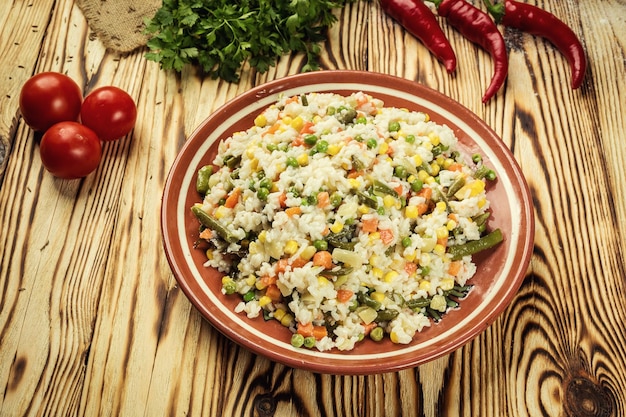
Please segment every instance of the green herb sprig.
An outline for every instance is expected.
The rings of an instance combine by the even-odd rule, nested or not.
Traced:
[[[288,53],[306,53],[306,62],[301,71],[319,70],[320,43],[326,40],[327,29],[338,20],[332,10],[341,8],[354,0],[247,0],[236,2],[229,0],[163,0],[162,5],[151,19],[146,20],[146,34],[150,37],[147,44],[150,51],[145,54],[146,59],[160,63],[161,69],[171,69],[179,72],[188,64],[199,65],[205,73],[214,78],[220,78],[230,82],[238,82],[242,67],[247,62],[251,67],[262,73],[274,66],[280,57]]]

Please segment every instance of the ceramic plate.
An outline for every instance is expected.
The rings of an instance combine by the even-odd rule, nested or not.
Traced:
[[[162,227],[165,251],[172,270],[180,286],[191,302],[211,324],[230,339],[256,353],[283,364],[316,372],[338,374],[367,374],[396,371],[416,366],[454,351],[484,331],[508,306],[519,288],[526,273],[533,249],[534,218],[530,194],[522,173],[511,152],[495,133],[477,116],[452,99],[412,81],[376,73],[349,71],[320,71],[283,78],[257,87],[235,98],[212,114],[189,137],[172,166],[165,187],[162,205]],[[441,321],[417,334],[410,345],[393,344],[387,337],[383,342],[365,341],[349,352],[312,350],[292,347],[290,343],[291,332],[274,320],[250,319],[244,314],[237,314],[232,311],[240,299],[236,296],[226,296],[221,293],[221,277],[218,271],[202,266],[206,259],[204,252],[193,247],[198,235],[198,223],[189,208],[201,199],[195,189],[196,171],[202,166],[211,162],[217,151],[217,143],[237,131],[244,130],[253,125],[254,117],[277,100],[280,94],[291,96],[311,92],[333,92],[346,95],[359,90],[383,100],[387,107],[401,107],[428,113],[433,121],[451,127],[467,155],[480,152],[486,165],[496,171],[498,178],[489,184],[487,194],[491,204],[492,215],[488,224],[489,231],[500,227],[505,240],[494,250],[484,252],[474,257],[478,272],[469,282],[475,286],[458,309],[449,311]]]

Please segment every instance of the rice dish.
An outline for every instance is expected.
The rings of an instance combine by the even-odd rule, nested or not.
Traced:
[[[310,93],[302,96],[282,97],[256,117],[253,126],[222,141],[212,164],[199,170],[197,187],[203,198],[191,208],[200,222],[199,246],[206,250],[208,266],[223,272],[222,292],[242,299],[235,311],[253,318],[261,315],[268,320],[276,320],[292,331],[291,342],[296,347],[349,350],[366,338],[378,341],[388,337],[393,343],[409,344],[417,333],[439,320],[470,291],[469,281],[476,271],[471,254],[497,244],[502,238],[485,241],[489,202],[484,189],[495,174],[484,165],[479,155],[464,156],[451,129],[431,121],[426,113],[384,106],[380,100],[359,91],[346,97],[332,93]]]

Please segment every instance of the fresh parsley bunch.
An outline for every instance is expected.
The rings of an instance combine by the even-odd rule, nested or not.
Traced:
[[[144,57],[160,64],[161,68],[179,71],[188,63],[199,65],[210,76],[232,82],[239,81],[241,68],[246,61],[259,72],[265,72],[284,54],[292,52],[304,52],[307,58],[303,71],[319,69],[318,59],[321,51],[319,43],[325,40],[327,30],[337,19],[332,10],[355,0],[245,0],[234,3],[230,0],[163,0],[162,5],[152,18],[146,21],[146,33],[151,37],[146,44],[150,50]]]

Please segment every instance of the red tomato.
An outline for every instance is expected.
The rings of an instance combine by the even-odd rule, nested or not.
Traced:
[[[55,176],[66,179],[74,179],[86,176],[97,168],[102,156],[101,142],[95,132],[80,123],[74,122],[61,122],[49,128],[42,137],[40,145],[40,153],[42,162],[45,168]]]
[[[64,121],[76,121],[80,113],[82,98],[82,92],[78,85],[70,78],[63,74],[52,72],[44,72],[31,77],[23,86],[20,93],[19,105],[22,116],[27,125],[38,131],[43,131],[56,123]]]
[[[90,93],[85,99],[82,106],[80,114],[82,123],[92,129],[102,141],[112,141],[120,138],[128,134],[133,128],[135,124],[137,115],[137,109],[135,103],[130,95],[123,90],[113,86],[109,86],[99,88]]]

